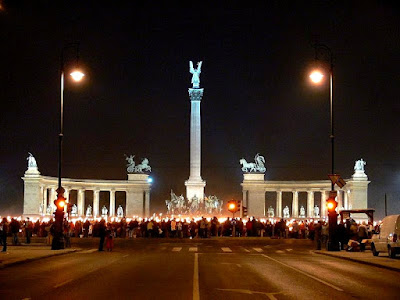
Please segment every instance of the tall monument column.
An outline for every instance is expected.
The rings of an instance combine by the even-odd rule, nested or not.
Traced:
[[[201,125],[200,106],[204,89],[200,87],[200,77],[202,61],[197,64],[197,69],[194,69],[192,61],[190,63],[190,71],[193,75],[192,80],[193,87],[188,89],[191,102],[191,111],[190,134],[190,174],[189,179],[185,182],[187,199],[192,199],[195,195],[202,203],[204,196],[204,189],[206,182],[202,180],[201,175]]]

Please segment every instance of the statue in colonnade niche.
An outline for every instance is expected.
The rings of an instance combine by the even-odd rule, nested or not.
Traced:
[[[268,216],[268,217],[273,218],[275,216],[274,213],[274,208],[271,206],[270,205],[267,212]]]
[[[314,217],[316,217],[316,218],[320,217],[319,214],[319,207],[316,205],[315,204],[314,211]]]
[[[51,215],[52,211],[52,208],[50,204],[47,206],[46,213],[47,215]]]
[[[92,209],[91,205],[88,205],[86,212],[86,215],[87,217],[92,216]]]
[[[71,216],[77,216],[77,208],[76,204],[73,204],[71,210]]]
[[[42,202],[39,207],[39,214],[43,215],[44,206]]]
[[[283,208],[283,218],[290,218],[290,214],[288,206],[285,206],[284,210]]]
[[[122,218],[124,216],[123,209],[121,205],[120,204],[117,210],[117,216],[118,218]]]
[[[103,217],[107,216],[108,212],[108,210],[104,204],[101,211],[102,211],[102,216],[105,216]]]
[[[305,218],[305,210],[304,206],[301,206],[300,209],[300,216],[298,217],[302,218]]]

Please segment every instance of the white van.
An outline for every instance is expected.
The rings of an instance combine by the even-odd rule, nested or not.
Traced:
[[[400,215],[391,215],[386,217],[385,217],[379,227],[379,232],[375,233],[372,237],[371,245],[371,249],[374,256],[378,256],[380,252],[388,252],[389,257],[395,258],[396,254],[400,253]]]

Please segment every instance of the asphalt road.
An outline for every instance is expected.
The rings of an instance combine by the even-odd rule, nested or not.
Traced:
[[[400,299],[400,273],[379,268],[311,253],[312,244],[305,240],[272,240],[266,239],[250,240],[243,238],[239,239],[183,240],[185,241],[140,239],[129,241],[117,242],[113,252],[98,252],[94,246],[97,240],[87,243],[82,251],[14,266],[0,270],[0,299],[175,299],[352,299],[356,298],[369,299]]]

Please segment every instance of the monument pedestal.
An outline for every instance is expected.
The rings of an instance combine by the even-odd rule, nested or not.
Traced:
[[[41,196],[40,181],[41,177],[37,167],[29,167],[22,178],[24,181],[24,200],[23,213],[24,217],[36,217],[40,216],[40,211],[39,213],[41,202],[40,203]],[[49,199],[54,201],[56,199]],[[44,210],[47,208],[43,208]]]
[[[186,195],[187,199],[191,199],[195,196],[202,202],[203,202],[204,196],[204,189],[206,185],[206,184],[205,180],[204,182],[201,178],[197,180],[192,180],[190,179],[186,181],[185,180],[186,191]]]
[[[151,185],[148,181],[149,175],[142,173],[134,173],[132,174],[128,174],[128,181],[134,185],[130,184],[130,188],[126,192],[126,203],[125,216],[130,218],[138,216],[141,217],[150,217],[150,193]]]

